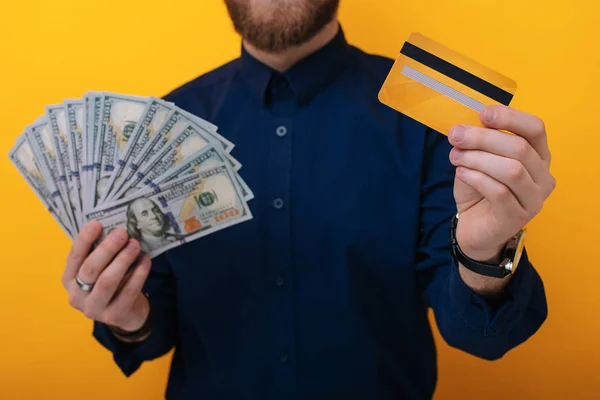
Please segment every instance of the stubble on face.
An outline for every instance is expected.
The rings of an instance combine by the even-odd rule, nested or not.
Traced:
[[[283,52],[292,47],[299,46],[312,38],[326,26],[336,15],[339,5],[339,0],[224,0],[235,29],[242,37],[246,41],[258,49],[267,52],[275,54]]]

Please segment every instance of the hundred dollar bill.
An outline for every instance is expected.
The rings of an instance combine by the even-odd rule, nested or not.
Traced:
[[[88,164],[86,152],[87,144],[87,140],[86,136],[89,131],[89,110],[91,101],[89,95],[85,94],[82,99],[83,107],[83,127],[81,139],[81,156],[79,159],[80,182],[82,183],[82,189],[85,182],[85,176],[84,169]],[[83,191],[81,192],[82,200],[82,210],[85,210],[85,197]]]
[[[231,153],[231,152],[235,146],[233,143],[225,138],[217,132],[218,127],[215,125],[195,115],[180,108],[178,108],[179,112],[190,120],[194,122],[205,130],[215,139],[220,143],[223,148],[227,153]]]
[[[205,148],[187,157],[180,162],[176,163],[165,172],[159,175],[153,170],[147,175],[141,183],[125,192],[123,198],[135,197],[135,193],[149,187],[155,190],[159,187],[158,185],[181,177],[187,174],[194,173],[209,168],[230,162],[223,152],[221,146],[212,144]],[[249,201],[253,198],[253,194],[247,185],[239,175],[235,172],[234,176],[245,201]]]
[[[188,117],[184,111],[176,107],[170,113],[160,129],[152,138],[147,141],[135,160],[130,161],[121,176],[120,183],[115,187],[113,187],[113,194],[106,200],[113,201],[121,198],[130,187],[137,185],[138,181],[134,183],[136,172],[145,170],[146,166],[163,147],[173,139],[177,137],[189,127],[193,127],[205,137],[206,142],[216,143],[216,139],[210,133]],[[239,163],[236,162],[236,169],[239,169]]]
[[[151,97],[149,102],[138,124],[134,130],[126,144],[125,148],[119,152],[119,156],[115,166],[115,170],[109,180],[107,194],[101,202],[111,198],[115,188],[122,186],[121,177],[122,173],[130,159],[135,159],[147,141],[153,137],[158,131],[165,121],[169,113],[173,108],[173,104]]]
[[[170,110],[174,108],[182,115],[194,122],[203,129],[207,131],[209,135],[213,137],[216,141],[220,142],[221,145],[226,152],[230,153],[235,146],[233,143],[218,133],[218,127],[215,125],[193,114],[178,107],[175,107],[175,104],[168,102]]]
[[[14,165],[42,203],[59,225],[64,232],[72,239],[74,239],[74,233],[69,225],[66,214],[57,206],[56,199],[58,196],[58,189],[54,186],[54,182],[50,182],[40,168],[26,133],[18,137],[14,146],[9,153],[9,158]]]
[[[70,173],[72,177],[74,185],[76,185],[76,190],[79,195],[79,208],[83,213],[83,197],[81,181],[82,152],[82,139],[85,123],[83,102],[79,100],[65,100],[64,104],[66,113],[67,123],[68,149],[69,165]],[[83,222],[83,214],[82,221]]]
[[[140,242],[143,252],[151,258],[158,256],[168,250],[228,227],[251,219],[252,215],[233,177],[234,171],[226,164],[188,175],[160,186],[158,192],[148,191],[136,198],[118,202],[104,204],[85,216],[89,220],[98,220],[103,227],[102,240],[109,232],[117,227],[127,230],[128,234]]]
[[[70,146],[73,151],[74,166],[71,167],[79,170],[81,166],[83,154],[83,145],[82,138],[85,126],[84,105],[81,100],[65,100],[64,104],[66,112],[67,122],[67,131],[69,135],[69,143],[73,145]],[[73,134],[72,141],[71,140],[71,134]]]
[[[103,99],[98,134],[95,147],[93,181],[88,194],[92,196],[92,208],[105,198],[109,181],[114,169],[120,149],[124,148],[131,134],[134,130],[148,103],[148,98],[105,93]]]
[[[67,184],[68,194],[68,202],[67,206],[69,206],[74,219],[75,228],[78,233],[82,226],[83,219],[78,188],[71,173],[68,148],[68,138],[66,112],[64,106],[62,105],[53,105],[45,107],[45,109],[51,130],[54,147],[57,153],[57,162],[58,170],[61,176],[60,180],[65,180]]]
[[[65,213],[70,230],[72,232],[76,231],[76,226],[74,222],[74,218],[68,198],[68,188],[66,178],[59,170],[59,153],[55,148],[51,130],[49,123],[46,117],[44,116],[26,128],[26,134],[29,139],[30,145],[34,154],[40,163],[39,167],[46,175],[47,181],[53,180],[58,190],[58,196],[55,197],[57,204]]]
[[[204,130],[190,126],[189,125],[184,131],[168,143],[140,168],[124,188],[128,190],[134,188],[138,190],[141,188],[145,179],[151,180],[165,172],[170,168],[185,160],[189,156],[211,144],[216,145],[212,138],[208,136]],[[123,196],[125,191],[121,192],[117,192],[116,196]]]
[[[97,145],[97,141],[103,98],[101,93],[97,92],[88,92],[84,97],[86,105],[86,129],[83,136],[83,164],[81,168],[82,173],[81,178],[82,185],[84,189],[83,196],[83,208],[84,212],[92,208],[93,199],[90,188],[94,179],[94,172],[99,168],[99,164],[94,161],[94,150]]]

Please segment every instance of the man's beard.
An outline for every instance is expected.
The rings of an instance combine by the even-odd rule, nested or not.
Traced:
[[[339,4],[339,0],[275,0],[267,1],[268,5],[264,4],[252,6],[253,0],[224,0],[236,31],[241,35],[244,40],[261,50],[271,53],[280,53],[290,48],[303,44],[312,38],[328,24],[332,21],[336,14]]]

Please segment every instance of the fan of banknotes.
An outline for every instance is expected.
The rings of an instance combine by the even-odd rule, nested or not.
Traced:
[[[116,227],[126,229],[130,236],[139,240],[145,253],[152,258],[174,247],[252,218],[247,202],[253,198],[253,193],[238,173],[242,165],[230,155],[234,145],[218,133],[216,126],[159,98],[134,96],[102,92],[87,92],[82,99],[69,99],[60,104],[45,107],[45,113],[24,129],[9,154],[9,158],[65,232],[73,239],[88,220],[98,220],[103,226],[103,237]]]

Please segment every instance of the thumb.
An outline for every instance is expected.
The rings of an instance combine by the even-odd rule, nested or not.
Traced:
[[[466,183],[460,179],[458,168],[457,170],[454,185],[454,196],[456,203],[458,212],[461,213],[466,210],[470,208],[477,203],[484,199],[484,196],[471,186]],[[463,168],[465,167],[458,167]]]

